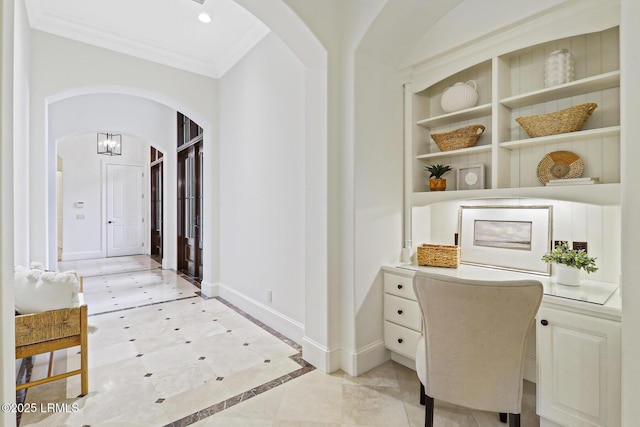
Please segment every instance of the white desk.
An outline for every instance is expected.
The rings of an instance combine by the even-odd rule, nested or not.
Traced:
[[[530,335],[525,367],[525,378],[537,383],[537,412],[541,418],[541,426],[601,426],[616,427],[620,425],[620,348],[621,300],[617,284],[585,280],[577,287],[558,285],[552,277],[461,264],[457,269],[419,266],[412,264],[382,267],[384,286],[384,344],[392,353],[392,359],[409,367],[414,365],[415,345],[421,333],[422,326],[419,309],[413,292],[412,281],[416,270],[462,278],[480,280],[507,280],[530,279],[539,280],[543,285],[545,294],[537,315],[536,328]]]

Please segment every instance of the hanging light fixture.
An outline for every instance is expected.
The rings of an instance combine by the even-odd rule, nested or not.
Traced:
[[[106,133],[97,133],[97,153],[100,154],[112,156],[117,156],[122,154],[122,135],[118,134]]]

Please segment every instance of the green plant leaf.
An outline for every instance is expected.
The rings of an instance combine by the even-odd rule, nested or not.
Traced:
[[[566,265],[587,271],[587,273],[591,273],[597,271],[596,262],[595,262],[597,258],[593,257],[589,257],[587,253],[582,249],[578,250],[570,249],[568,243],[564,242],[559,244],[549,253],[542,256],[542,260],[548,263],[553,263]]]

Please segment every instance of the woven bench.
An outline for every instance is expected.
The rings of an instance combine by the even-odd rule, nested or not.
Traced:
[[[47,378],[32,381],[22,384],[16,385],[16,391],[76,375],[81,375],[81,396],[88,394],[88,328],[87,323],[88,313],[86,304],[82,304],[78,307],[68,308],[15,316],[15,331],[16,359],[20,359],[49,352],[50,356]],[[53,360],[53,351],[80,346],[80,369],[52,376]]]

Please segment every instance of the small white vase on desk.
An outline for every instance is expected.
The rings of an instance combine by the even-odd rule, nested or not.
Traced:
[[[568,266],[561,264],[556,264],[556,281],[558,284],[570,286],[580,286],[580,270],[577,268]]]

